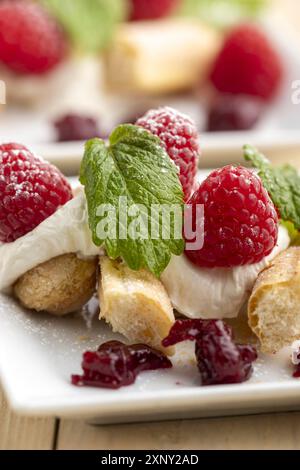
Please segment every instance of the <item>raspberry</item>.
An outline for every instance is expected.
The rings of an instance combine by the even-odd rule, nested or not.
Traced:
[[[168,337],[164,339],[162,344],[166,347],[172,346],[183,341],[196,341],[195,351],[197,362],[203,385],[210,385],[240,383],[249,379],[253,371],[252,363],[257,359],[257,353],[254,347],[247,345],[234,344],[233,332],[231,328],[223,322],[219,320],[205,320],[198,319],[194,320],[177,320],[171,329]]]
[[[74,141],[87,140],[96,137],[108,137],[101,134],[97,121],[92,117],[73,114],[67,114],[54,122],[54,125],[57,132],[57,139],[59,142]]]
[[[72,193],[70,185],[58,169],[41,159],[35,156],[24,146],[17,144],[4,144],[0,146],[0,241],[6,243],[11,242],[31,231],[43,221],[51,215],[62,205],[63,205],[72,198]]]
[[[224,94],[217,96],[209,111],[208,120],[207,131],[227,131],[248,130],[253,128],[258,121],[262,114],[264,108],[263,106],[262,99],[247,95],[240,95]]]
[[[175,9],[178,3],[178,0],[131,0],[131,11],[130,18],[132,21],[145,20],[158,19],[170,15]]]
[[[260,261],[271,252],[277,243],[278,231],[278,217],[274,206],[260,179],[251,171],[243,167],[234,167],[230,165],[212,172],[193,195],[190,201],[194,214],[195,204],[204,204],[204,245],[202,249],[186,251],[186,255],[194,264],[204,267],[230,267],[256,263]],[[195,228],[194,219],[191,225]]]
[[[200,149],[197,129],[195,123],[188,117],[168,107],[151,110],[138,120],[136,124],[144,128],[160,138],[163,145],[168,154],[179,169],[179,175],[185,196],[185,200],[188,200],[194,189],[198,163],[198,158],[200,153]]]
[[[0,61],[15,72],[22,74],[43,74],[51,70],[63,60],[66,54],[67,48],[66,40],[64,35],[57,23],[52,19],[42,7],[37,4],[22,0],[13,0],[15,1],[4,0],[0,5]]]
[[[261,97],[267,101],[273,98],[277,91],[282,80],[283,74],[283,65],[280,57],[264,33],[255,26],[248,24],[243,24],[233,29],[227,38],[220,53],[215,62],[211,75],[211,80],[215,87],[221,92],[237,94],[247,94]]]

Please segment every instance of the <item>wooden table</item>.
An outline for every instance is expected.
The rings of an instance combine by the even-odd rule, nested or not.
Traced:
[[[237,417],[190,420],[159,423],[100,426],[96,427],[88,425],[81,421],[70,420],[22,418],[14,415],[8,408],[4,399],[0,394],[1,411],[0,428],[0,450],[26,450],[30,449],[43,450],[59,449],[64,450],[98,450],[133,449],[170,450],[185,449],[189,450],[214,449],[283,449],[300,450],[300,412]]]
[[[300,449],[300,412],[273,414],[239,417],[216,418],[144,424],[116,425],[93,427],[81,421],[58,419],[38,419],[19,417],[10,412],[0,388],[0,450],[25,449],[47,450],[52,449],[97,449],[101,450],[128,449],[193,449]],[[300,0],[271,0],[276,6],[279,17],[288,17],[292,24],[300,29]]]

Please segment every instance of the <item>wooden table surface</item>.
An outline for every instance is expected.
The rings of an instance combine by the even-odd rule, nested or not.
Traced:
[[[16,449],[21,450],[34,449],[38,450],[61,449],[96,449],[100,450],[129,449],[192,449],[300,449],[300,412],[248,416],[175,421],[171,422],[121,425],[91,426],[82,421],[42,418],[41,419],[20,417],[11,412],[0,389],[0,450],[9,450]],[[286,16],[300,32],[300,0],[271,0],[276,6],[277,10],[282,18]]]

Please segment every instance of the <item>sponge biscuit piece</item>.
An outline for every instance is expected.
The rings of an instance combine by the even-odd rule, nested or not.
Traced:
[[[267,353],[273,353],[278,351],[283,347],[291,345],[294,340],[300,339],[300,247],[292,247],[287,250],[276,257],[271,263],[259,276],[253,290],[248,306],[249,325],[261,342],[262,350]]]
[[[105,57],[105,67],[106,81],[109,88],[117,92],[156,95],[181,91],[185,90],[205,82],[210,69],[222,45],[222,35],[211,27],[193,19],[182,19],[175,18],[166,20],[124,23],[119,25]]]
[[[174,353],[172,348],[164,349],[161,344],[162,340],[167,336],[175,320],[172,306],[168,296],[161,282],[146,270],[136,271],[131,270],[121,261],[113,261],[108,258],[103,256],[100,260],[101,273],[99,287],[100,309],[100,318],[111,324],[114,331],[122,334],[132,342],[143,343],[170,354]]]
[[[90,260],[81,260],[74,254],[67,254],[52,259],[34,268],[23,275],[14,285],[14,294],[26,308],[38,311],[46,311],[55,315],[60,316],[80,310],[92,296],[96,289],[96,282],[98,263],[98,258]]]

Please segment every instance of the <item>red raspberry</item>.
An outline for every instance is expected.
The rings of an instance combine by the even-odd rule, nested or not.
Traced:
[[[101,133],[97,120],[93,117],[84,115],[74,114],[67,114],[58,119],[54,122],[54,126],[56,130],[57,134],[57,141],[62,142],[74,141],[87,140],[97,137],[108,138],[102,131]]]
[[[263,101],[259,98],[253,96],[245,95],[220,94],[214,100],[208,114],[207,131],[211,132],[224,131],[229,131],[248,130],[253,128],[257,123],[262,115],[264,110]]]
[[[158,19],[170,15],[175,9],[178,3],[178,0],[131,0],[131,11],[130,18],[132,21],[145,20]]]
[[[5,243],[14,241],[32,230],[44,220],[54,213],[59,207],[63,205],[72,198],[72,193],[70,185],[58,169],[31,153],[26,147],[16,144],[4,144],[0,146],[0,241]]]
[[[63,60],[66,54],[67,48],[65,36],[57,24],[40,5],[22,0],[9,1],[5,0],[0,3],[0,61],[12,70],[18,73],[25,74],[43,74],[51,70]]]
[[[224,45],[216,61],[211,74],[211,80],[215,87],[221,92],[238,94],[246,94],[258,96],[268,101],[276,94],[283,76],[283,65],[280,57],[269,40],[262,31],[253,25],[241,25],[233,29],[225,41]]]
[[[186,251],[186,255],[194,264],[204,267],[231,267],[241,265],[257,263],[270,253],[276,245],[278,236],[278,218],[276,210],[260,179],[251,171],[243,167],[224,166],[226,167],[213,171],[194,194],[190,201],[190,205],[204,204],[204,244],[203,249]]]
[[[170,157],[178,167],[180,179],[185,196],[185,200],[188,200],[194,190],[195,178],[197,173],[198,159],[200,152],[198,133],[195,123],[188,117],[168,107],[151,110],[138,120],[136,124],[144,128],[160,138],[165,149]]]

